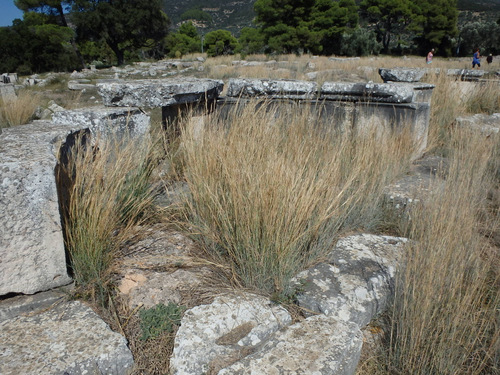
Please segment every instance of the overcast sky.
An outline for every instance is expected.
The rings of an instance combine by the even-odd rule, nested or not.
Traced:
[[[14,4],[14,0],[0,0],[0,26],[12,26],[12,21],[16,18],[22,19],[23,12],[17,8]]]

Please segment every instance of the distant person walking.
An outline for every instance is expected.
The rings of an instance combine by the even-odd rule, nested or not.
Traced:
[[[489,54],[486,60],[488,64],[491,64],[493,60],[493,58],[492,54]]]
[[[480,62],[480,53],[479,48],[476,48],[476,49],[473,55],[472,68],[474,69],[476,65],[477,65],[479,69],[481,65]]]
[[[433,49],[427,54],[426,59],[426,63],[428,64],[432,63],[433,55],[434,57],[434,52],[435,50]]]

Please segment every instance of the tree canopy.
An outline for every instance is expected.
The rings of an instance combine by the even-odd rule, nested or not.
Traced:
[[[72,19],[77,28],[78,40],[104,40],[115,54],[119,65],[124,64],[125,50],[130,49],[137,49],[143,47],[152,47],[157,44],[167,35],[170,22],[168,18],[161,8],[161,0],[74,0]]]
[[[356,28],[358,21],[357,7],[354,0],[257,0],[255,4],[256,22],[264,36],[264,40],[269,50],[281,53],[297,53],[302,50],[325,54],[337,52],[338,41],[344,31]]]

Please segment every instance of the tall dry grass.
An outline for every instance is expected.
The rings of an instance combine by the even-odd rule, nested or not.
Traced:
[[[389,374],[500,374],[500,255],[498,245],[491,244],[485,236],[484,227],[488,228],[486,235],[500,232],[499,202],[487,200],[492,191],[498,191],[498,180],[491,172],[491,163],[498,149],[499,139],[489,139],[479,135],[463,132],[454,132],[451,142],[450,164],[445,187],[413,214],[410,236],[413,240],[407,249],[405,265],[398,280],[392,318],[392,328],[387,367]]]
[[[29,90],[21,90],[15,99],[7,101],[2,101],[0,98],[0,128],[5,128],[25,124],[31,121],[37,108],[41,105],[42,99],[39,95]]]
[[[254,103],[231,113],[226,117],[213,116],[203,129],[187,126],[181,137],[184,156],[184,171],[190,194],[186,198],[185,216],[189,226],[206,249],[222,263],[229,264],[235,279],[244,286],[271,293],[288,293],[288,280],[302,269],[322,258],[331,248],[331,244],[340,232],[374,224],[382,188],[407,167],[412,151],[407,135],[381,134],[380,129],[357,136],[319,125],[321,122],[315,114],[299,108],[285,114],[265,105],[259,107]]]
[[[145,220],[152,215],[153,191],[149,184],[149,178],[157,162],[155,149],[149,140],[108,140],[100,139],[94,145],[80,140],[69,151],[69,157],[59,176],[60,185],[65,185],[68,196],[67,206],[64,212],[65,242],[70,256],[71,266],[76,284],[85,294],[100,302],[105,301],[109,281],[110,271],[114,263],[118,247],[130,235],[132,226]]]

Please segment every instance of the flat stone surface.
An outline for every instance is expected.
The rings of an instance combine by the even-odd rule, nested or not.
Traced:
[[[143,107],[161,107],[182,104],[198,103],[216,99],[223,89],[223,82],[219,80],[207,79],[200,79],[189,77],[179,79],[167,79],[141,80],[101,83],[97,84],[99,94],[102,95],[104,106]]]
[[[5,102],[14,101],[17,97],[17,96],[15,92],[15,88],[14,84],[10,83],[6,84],[2,83],[0,83],[0,99],[1,99]]]
[[[73,110],[60,111],[53,114],[52,118],[52,122],[56,124],[64,124],[73,123],[82,128],[88,128],[94,136],[100,136],[109,137],[116,134],[121,136],[126,135],[133,137],[138,137],[143,136],[149,133],[150,125],[150,116],[138,108],[131,107],[129,108],[114,108],[99,106],[92,107]]]
[[[63,302],[45,312],[30,314],[3,321],[0,325],[0,371],[2,375],[34,374],[44,375],[63,374],[79,375],[90,374],[128,374],[133,366],[133,359],[125,338],[119,334],[114,332],[88,307],[79,302]]]
[[[353,101],[393,103],[411,103],[414,95],[414,90],[413,86],[409,84],[367,83],[353,83],[331,82],[325,82],[322,86],[320,99],[325,99],[343,101]]]
[[[298,274],[296,279],[305,281],[303,289],[297,297],[299,305],[309,310],[327,315],[338,320],[356,323],[360,328],[366,326],[375,316],[383,311],[386,303],[392,292],[394,276],[406,238],[361,234],[340,239],[330,254],[328,261]]]
[[[379,73],[384,82],[392,81],[393,82],[419,82],[426,72],[424,69],[410,68],[380,68]]]
[[[472,116],[466,117],[460,117],[456,119],[457,126],[465,127],[475,131],[478,131],[483,134],[487,136],[500,133],[500,113],[495,113],[491,115],[481,114],[476,114]]]
[[[313,99],[317,94],[317,83],[305,81],[287,80],[248,79],[230,79],[228,83],[227,96],[230,97],[260,97],[279,98],[302,99]]]
[[[249,374],[289,375],[293,374],[330,375],[351,375],[355,373],[360,356],[363,341],[361,332],[355,323],[345,322],[322,315],[318,315],[295,324],[275,333],[271,339],[262,346],[259,351],[247,357],[220,371],[218,375]]]
[[[198,306],[186,311],[176,336],[173,353],[170,364],[172,373],[178,375],[186,375],[205,374],[215,367],[220,367],[219,363],[224,362],[234,356],[238,358],[242,352],[250,351],[257,345],[265,341],[274,332],[291,323],[291,318],[288,312],[281,307],[272,303],[267,299],[261,296],[244,293],[236,296],[221,296],[216,298],[212,304]]]
[[[0,136],[0,295],[11,293],[21,293],[30,294],[67,284],[72,281],[67,274],[65,252],[61,227],[56,181],[54,171],[57,164],[56,156],[62,143],[68,135],[80,129],[74,125],[57,125],[47,122],[37,122],[37,123],[5,129]]]

